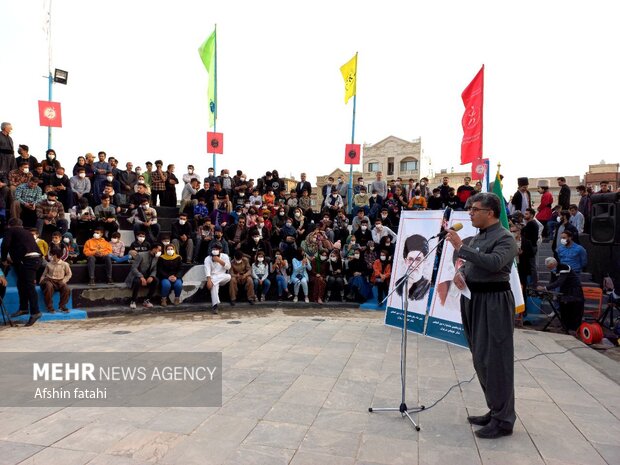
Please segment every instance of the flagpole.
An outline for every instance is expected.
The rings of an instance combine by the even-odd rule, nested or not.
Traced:
[[[52,25],[51,17],[52,7],[52,0],[50,0],[49,4],[48,21],[48,80],[48,101],[51,102],[52,100],[52,95],[53,79],[51,71],[52,55],[51,29]],[[48,128],[48,150],[51,149],[52,135],[52,128],[51,124]]]
[[[215,102],[214,117],[214,132],[217,132],[216,125],[217,127],[217,114],[218,110],[217,95],[217,24],[215,24],[214,54],[214,98]],[[216,173],[216,155],[214,152],[212,155],[212,162],[213,166],[214,174]]]
[[[353,173],[353,165],[354,164],[350,163],[349,184],[348,188],[347,209],[347,213],[350,214],[352,210],[353,198],[353,181],[352,177]],[[351,144],[355,144],[355,129],[356,107],[356,103],[357,89],[355,89],[353,104],[352,117],[352,129]],[[355,85],[357,88],[357,58],[358,52],[356,52],[355,59]]]

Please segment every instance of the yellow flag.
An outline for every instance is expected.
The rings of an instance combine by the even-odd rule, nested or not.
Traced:
[[[356,83],[357,61],[357,52],[356,55],[350,60],[340,68],[341,73],[343,77],[345,85],[345,105],[350,98],[356,95]]]

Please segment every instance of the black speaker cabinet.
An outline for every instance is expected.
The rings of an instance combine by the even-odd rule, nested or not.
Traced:
[[[617,214],[620,208],[620,202],[614,203],[593,203],[592,207],[591,226],[591,240],[593,244],[620,244],[620,219]]]

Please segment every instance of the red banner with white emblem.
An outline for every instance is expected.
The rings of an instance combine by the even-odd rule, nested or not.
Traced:
[[[488,164],[488,159],[477,159],[472,162],[472,172],[471,176],[472,180],[478,181],[478,180],[482,181],[486,173],[487,168]]]
[[[211,132],[207,132],[207,153],[218,154],[223,154],[223,133]]]
[[[475,77],[462,93],[462,98],[465,108],[462,120],[463,134],[461,149],[461,164],[466,164],[482,157],[483,147],[483,105],[484,83],[484,64]]]
[[[38,101],[39,112],[40,126],[53,127],[62,127],[61,104],[58,102],[42,101]]]

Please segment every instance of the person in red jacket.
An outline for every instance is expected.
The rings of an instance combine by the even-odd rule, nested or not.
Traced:
[[[388,260],[388,251],[384,250],[381,250],[379,258],[372,265],[373,270],[371,278],[371,282],[377,289],[377,300],[380,304],[385,297],[388,291],[389,284],[391,273],[391,265]]]
[[[552,213],[553,196],[549,191],[549,187],[545,185],[539,185],[538,190],[541,195],[540,201],[539,205],[537,209],[536,219],[542,223],[544,228],[543,231],[543,237],[547,237],[548,231],[547,224],[551,217]]]

